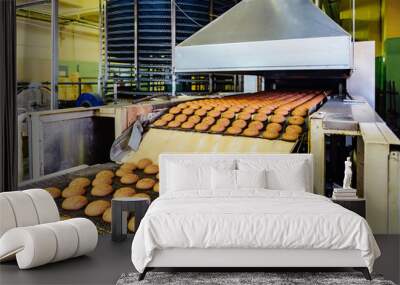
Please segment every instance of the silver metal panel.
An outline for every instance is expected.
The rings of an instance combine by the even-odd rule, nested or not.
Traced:
[[[184,41],[176,47],[176,72],[224,71],[248,71],[281,70],[324,69],[350,69],[352,65],[352,47],[350,35],[308,0],[244,0],[235,6],[220,17]]]

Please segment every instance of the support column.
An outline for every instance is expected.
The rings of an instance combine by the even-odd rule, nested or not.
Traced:
[[[52,44],[51,53],[52,51],[51,60],[51,109],[58,109],[58,81],[59,53],[59,49],[58,51],[59,46],[58,42],[59,38],[58,14],[58,0],[52,0],[51,5],[52,5],[51,22],[51,38]]]
[[[176,13],[175,0],[171,0],[171,80],[172,92],[172,96],[176,96],[176,83],[175,64],[175,56],[176,36]]]

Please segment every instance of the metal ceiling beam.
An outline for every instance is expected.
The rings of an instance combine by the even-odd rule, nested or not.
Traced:
[[[16,9],[20,9],[29,7],[39,5],[46,4],[51,2],[51,0],[36,0],[38,1],[34,1],[21,4],[17,5],[16,4]]]

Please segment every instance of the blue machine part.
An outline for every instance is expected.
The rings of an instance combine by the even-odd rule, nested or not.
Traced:
[[[104,105],[104,101],[97,95],[90,93],[82,93],[78,98],[76,102],[76,106],[79,107],[91,107],[100,106]]]

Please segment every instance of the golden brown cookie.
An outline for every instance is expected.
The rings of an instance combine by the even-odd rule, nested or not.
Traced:
[[[287,109],[283,109],[279,108],[275,110],[274,113],[274,114],[279,115],[285,116],[289,114],[289,111]]]
[[[186,121],[188,117],[186,116],[188,115],[183,114],[179,114],[181,115],[177,115],[175,118],[175,121],[181,122],[181,123]]]
[[[200,122],[201,120],[200,116],[196,115],[192,115],[194,116],[190,116],[188,119],[188,122],[190,122],[194,124],[196,124]]]
[[[267,126],[266,130],[269,131],[279,132],[278,133],[282,130],[282,126],[280,124],[276,123],[269,123]]]
[[[180,126],[181,124],[181,122],[177,121],[174,120],[174,121],[169,122],[167,126],[171,128],[176,128]]]
[[[130,172],[136,169],[137,167],[137,165],[136,164],[131,162],[126,162],[128,163],[123,163],[120,167],[120,169],[126,170]]]
[[[125,169],[121,169],[121,168],[117,170],[115,174],[117,175],[115,176],[121,177],[127,174],[132,173],[131,171]]]
[[[62,196],[63,198],[67,198],[69,197],[82,195],[86,193],[86,189],[84,187],[77,185],[73,186],[69,186],[62,191]]]
[[[220,105],[218,107],[217,105],[214,109],[215,111],[222,112],[226,111],[228,108],[226,106]]]
[[[60,197],[61,195],[61,190],[59,188],[55,187],[48,187],[43,190],[45,190],[55,199]]]
[[[108,177],[113,178],[115,176],[113,171],[111,170],[103,170],[99,171],[96,175],[96,178],[104,177]]]
[[[159,193],[159,182],[158,182],[154,185],[153,190],[154,191],[158,193]]]
[[[285,122],[286,120],[286,118],[284,116],[280,115],[272,115],[270,119],[270,122],[275,123],[280,123],[278,124]]]
[[[112,212],[111,207],[109,208],[107,208],[104,212],[102,216],[103,221],[107,223],[111,223],[112,219]]]
[[[264,125],[262,122],[258,121],[252,121],[248,126],[248,128],[251,128],[259,130],[263,129]]]
[[[85,177],[78,177],[80,178],[76,178],[71,181],[69,185],[72,186],[79,186],[86,187],[90,185],[91,183],[90,179],[89,179]]]
[[[304,124],[305,121],[303,117],[299,116],[291,116],[293,117],[289,117],[288,122],[289,124],[294,125],[300,125]]]
[[[180,127],[184,129],[191,129],[193,128],[195,124],[191,122],[187,122],[189,121],[182,123],[182,125]]]
[[[253,120],[263,122],[267,121],[268,117],[266,114],[262,113],[258,113],[254,115]]]
[[[127,174],[121,177],[120,182],[124,184],[132,184],[138,181],[139,180],[139,176],[135,174],[131,173],[132,174]]]
[[[108,195],[112,193],[113,191],[113,189],[111,185],[105,184],[101,184],[92,188],[91,193],[92,196],[103,197]]]
[[[229,127],[226,132],[227,134],[236,135],[240,134],[242,131],[242,129],[238,127],[234,126],[230,127]]]
[[[173,115],[178,114],[181,112],[181,108],[179,107],[173,107],[169,109],[169,113],[171,114],[175,114]]]
[[[209,127],[209,125],[205,123],[200,123],[195,126],[195,130],[200,131],[206,131]]]
[[[226,127],[230,124],[230,120],[226,118],[222,118],[218,120],[217,120],[216,124],[218,125],[222,125],[222,126]]]
[[[182,112],[183,114],[187,115],[191,115],[196,111],[192,108],[185,108]]]
[[[65,210],[78,210],[82,208],[87,205],[88,201],[86,197],[84,196],[73,196],[67,198],[62,202],[62,206],[61,207]]]
[[[307,116],[307,111],[304,109],[300,108],[296,108],[293,112],[292,110],[292,115],[295,116],[299,116],[303,117]]]
[[[86,207],[84,211],[85,215],[91,217],[99,216],[103,214],[107,208],[109,208],[111,205],[110,201],[102,200],[97,200],[89,203]]]
[[[240,112],[242,108],[238,106],[233,106],[229,108],[228,111],[231,112],[235,113]]]
[[[243,129],[247,125],[246,121],[239,119],[237,120],[235,120],[232,124],[233,127],[235,127]]]
[[[272,113],[271,107],[263,107],[259,109],[258,112],[259,114],[263,114],[268,115]]]
[[[297,125],[290,125],[286,128],[286,132],[288,133],[292,133],[301,134],[303,130],[302,127],[301,127]]]
[[[159,119],[157,120],[152,124],[157,127],[161,127],[167,125],[167,121],[162,119]]]
[[[207,116],[208,117],[205,117],[202,121],[202,123],[207,124],[209,126],[215,123],[215,118]]]
[[[135,194],[131,197],[141,198],[145,198],[150,200],[151,199],[149,195],[145,193],[138,193],[136,194]]]
[[[282,140],[289,141],[296,141],[298,139],[299,135],[295,133],[291,133],[285,132],[282,136]]]
[[[203,108],[195,111],[195,115],[199,116],[203,116],[206,115],[207,111],[207,110]]]
[[[207,114],[207,116],[215,118],[219,117],[221,115],[220,111],[214,109],[214,110],[209,111]]]
[[[144,173],[149,174],[157,174],[159,172],[159,168],[158,165],[154,164],[150,164],[152,165],[148,165],[144,170]]]
[[[113,198],[124,197],[129,197],[135,194],[136,192],[133,188],[129,187],[123,187],[116,190],[113,195]]]
[[[152,160],[146,158],[142,158],[144,159],[139,160],[137,164],[137,168],[140,169],[144,169],[149,165],[153,164]]]
[[[249,128],[245,129],[242,133],[243,135],[251,137],[255,137],[259,135],[259,130],[252,128]]]
[[[159,172],[158,174],[157,172],[156,179],[158,179],[159,181],[160,177]]]
[[[174,115],[172,114],[166,114],[162,116],[161,119],[162,120],[168,122],[173,120],[174,119]]]
[[[268,139],[272,140],[278,138],[279,136],[279,132],[272,130],[268,130],[264,132],[263,131],[262,137]]]
[[[98,177],[100,178],[95,178],[92,182],[92,186],[96,186],[102,184],[107,184],[111,185],[112,183],[112,178],[110,177]]]
[[[251,118],[251,114],[249,113],[242,112],[238,114],[238,119],[243,120],[245,121],[250,119]]]
[[[128,230],[131,232],[135,232],[136,228],[135,218],[134,216],[130,218],[128,222]]]
[[[136,184],[136,188],[142,190],[147,190],[152,188],[156,182],[152,179],[150,178],[142,178],[144,179],[140,179]]]
[[[229,111],[225,111],[227,112],[222,113],[221,117],[224,118],[229,119],[233,119],[235,116],[235,112]]]
[[[211,132],[220,133],[224,131],[225,129],[226,128],[222,125],[216,124],[217,125],[213,125],[210,130]]]

